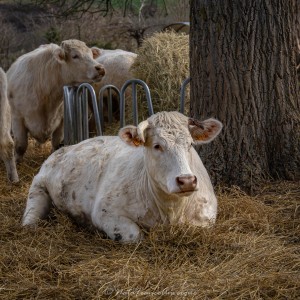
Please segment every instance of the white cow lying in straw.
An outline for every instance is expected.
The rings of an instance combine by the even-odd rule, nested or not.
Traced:
[[[67,213],[79,221],[87,222],[102,230],[112,239],[124,242],[138,241],[142,236],[140,227],[150,228],[157,224],[175,224],[183,222],[187,222],[197,226],[207,226],[215,221],[217,210],[217,202],[209,176],[198,155],[192,146],[193,143],[208,143],[218,135],[223,125],[215,119],[209,119],[202,122],[189,118],[177,112],[160,112],[140,123],[138,127],[132,126],[127,126],[121,129],[118,137],[104,136],[87,140],[75,145],[59,149],[47,159],[34,179],[30,189],[25,212],[23,218],[23,225],[34,225],[41,219],[48,216],[52,200],[58,209]]]

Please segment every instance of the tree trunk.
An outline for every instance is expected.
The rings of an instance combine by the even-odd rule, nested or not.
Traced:
[[[296,3],[292,0],[221,0],[191,0],[190,58],[191,62],[191,116],[198,118],[217,117],[225,126],[219,137],[210,144],[199,149],[199,153],[209,171],[214,183],[224,183],[230,185],[238,185],[248,190],[265,178],[299,179],[300,162],[299,155],[300,141],[299,88],[296,75],[296,15],[294,9]]]

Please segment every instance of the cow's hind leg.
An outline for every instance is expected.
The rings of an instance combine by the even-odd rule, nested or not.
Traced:
[[[23,226],[30,225],[35,225],[40,219],[44,219],[48,216],[51,206],[51,199],[47,190],[40,181],[38,177],[35,177],[33,181],[32,185],[29,191],[29,196],[28,196],[26,208],[24,213],[22,222]]]
[[[105,209],[102,209],[100,214],[96,212],[92,217],[93,224],[99,229],[104,231],[110,239],[121,242],[126,243],[138,242],[144,237],[138,225],[128,218],[123,216],[109,214]]]

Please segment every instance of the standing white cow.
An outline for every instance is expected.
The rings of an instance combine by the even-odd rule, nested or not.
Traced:
[[[58,209],[67,213],[79,221],[90,223],[107,234],[109,238],[124,242],[132,242],[140,240],[142,236],[140,227],[150,228],[157,224],[175,224],[183,222],[187,222],[197,226],[208,226],[215,221],[217,210],[217,200],[208,174],[192,144],[207,143],[214,139],[221,130],[222,124],[214,119],[209,119],[202,122],[189,118],[177,112],[159,112],[137,126],[127,126],[121,129],[118,137],[103,136],[87,140],[75,145],[60,149],[54,153],[47,159],[34,179],[30,189],[25,212],[23,218],[23,225],[36,225],[39,219],[47,217],[52,201]]]
[[[14,143],[10,133],[11,129],[11,119],[10,108],[7,96],[7,80],[6,75],[2,68],[0,68],[0,157],[4,162],[6,167],[8,179],[13,182],[18,182],[19,180],[16,168],[14,156]]]
[[[40,143],[44,143],[50,136],[52,139],[52,146],[53,150],[57,149],[63,138],[63,85],[77,85],[83,82],[96,82],[101,80],[105,73],[103,66],[95,60],[100,54],[99,48],[88,48],[84,42],[76,40],[67,40],[62,42],[60,46],[53,44],[44,45],[31,52],[23,55],[16,60],[9,69],[7,73],[8,85],[8,95],[12,110],[12,129],[15,141],[15,148],[17,156],[17,161],[21,161],[27,148],[28,140],[28,132]]]
[[[105,49],[100,49],[101,55],[96,59],[98,63],[103,65],[105,69],[105,75],[101,81],[96,83],[92,84],[94,89],[97,96],[98,97],[100,89],[106,85],[113,85],[121,91],[121,89],[125,82],[130,79],[133,79],[133,75],[131,71],[131,67],[135,60],[137,56],[135,53],[118,49],[113,50]],[[112,111],[115,118],[119,120],[119,100],[113,92],[112,94]],[[103,95],[104,112],[105,118],[108,110],[107,90]],[[131,94],[131,87],[128,87],[125,94],[128,98]],[[95,125],[92,118],[92,122],[90,122],[90,127],[92,128],[92,132]]]
[[[135,60],[137,56],[137,54],[119,49],[112,50],[104,49],[100,49],[101,55],[96,59],[98,63],[103,65],[105,69],[106,73],[102,80],[98,83],[94,83],[93,86],[96,92],[97,92],[105,85],[111,84],[115,86],[120,90],[125,82],[126,81],[133,78],[133,75],[131,71],[131,67]]]

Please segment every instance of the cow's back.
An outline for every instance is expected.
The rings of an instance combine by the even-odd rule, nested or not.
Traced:
[[[55,96],[55,89],[53,89],[57,84],[55,83],[60,81],[61,77],[59,63],[53,58],[53,52],[59,47],[54,44],[49,44],[49,45],[38,48],[19,57],[11,66],[7,72],[8,88],[9,101],[13,109],[26,112],[30,103],[30,109],[39,105],[44,101],[47,105],[45,95],[51,95]]]
[[[75,145],[62,148],[53,153],[45,162],[37,176],[37,180],[45,186],[52,200],[58,208],[75,216],[83,213],[90,216],[99,190],[107,190],[107,187],[115,186],[120,189],[122,184],[126,185],[124,181],[126,174],[132,174],[131,170],[138,171],[138,166],[143,159],[142,149],[133,149],[125,144],[117,137],[104,136],[87,140]],[[131,184],[129,179],[127,185]]]

